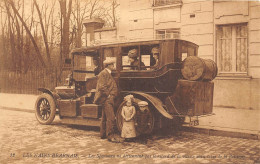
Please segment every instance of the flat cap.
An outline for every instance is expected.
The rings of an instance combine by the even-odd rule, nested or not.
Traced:
[[[138,106],[143,107],[148,105],[149,104],[145,101],[140,101],[139,103],[138,101]]]
[[[105,65],[114,64],[115,62],[115,60],[110,58],[106,58],[108,59],[104,60],[103,64]]]
[[[137,49],[133,49],[128,52],[128,57],[133,58],[137,57]]]

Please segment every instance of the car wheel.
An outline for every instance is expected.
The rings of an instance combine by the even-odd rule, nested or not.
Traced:
[[[52,123],[55,117],[56,109],[55,101],[51,95],[47,94],[43,93],[45,94],[40,95],[37,99],[35,105],[35,112],[36,118],[39,122],[39,123],[43,124],[48,125]]]
[[[138,135],[145,134],[149,134],[153,132],[155,128],[155,116],[153,111],[149,108],[146,113],[142,113],[139,108],[138,106],[138,102],[143,101],[135,97],[135,101],[133,101],[133,106],[135,107],[136,113],[135,117],[134,118],[135,122],[136,134]],[[121,117],[122,107],[126,105],[126,101],[123,101],[119,106],[117,110],[116,117],[116,121],[117,127],[120,133],[122,131],[123,123],[124,121],[122,115]]]

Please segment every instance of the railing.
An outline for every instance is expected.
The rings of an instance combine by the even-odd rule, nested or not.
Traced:
[[[179,0],[154,0],[153,2],[153,6],[156,6],[154,7],[159,6],[170,5],[180,3],[183,1]]]
[[[66,70],[61,73],[55,68],[54,69],[44,70],[45,69],[39,70],[35,70],[27,71],[26,73],[22,73],[18,71],[2,70],[0,72],[0,92],[5,93],[9,93],[30,94],[40,94],[39,90],[37,89],[42,87],[45,88],[53,89],[57,86],[63,85],[65,82],[65,80],[68,75],[68,74],[72,72],[70,70]]]

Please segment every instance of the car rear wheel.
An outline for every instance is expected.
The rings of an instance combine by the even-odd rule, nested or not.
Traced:
[[[135,122],[135,127],[137,136],[143,134],[149,134],[153,132],[155,127],[155,120],[154,111],[151,110],[148,105],[148,110],[147,108],[146,112],[141,112],[138,106],[138,102],[143,101],[135,97],[135,99],[132,104],[135,108],[136,112],[136,114],[134,118]],[[123,118],[121,114],[123,106],[127,105],[126,104],[126,101],[123,101],[119,106],[116,115],[116,119],[117,127],[120,133],[122,131],[123,123],[124,122]]]
[[[46,125],[51,124],[55,117],[56,109],[55,101],[51,95],[47,94],[43,93],[45,94],[40,95],[37,99],[35,105],[35,111],[36,119],[40,122],[38,123],[44,124]]]

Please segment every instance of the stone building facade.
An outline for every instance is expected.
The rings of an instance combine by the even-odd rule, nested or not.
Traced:
[[[214,60],[218,66],[218,76],[214,81],[215,85],[214,100],[214,106],[218,106],[239,108],[256,109],[260,110],[260,1],[248,1],[204,0],[120,0],[119,17],[118,24],[114,32],[108,31],[115,36],[110,42],[148,40],[158,39],[177,38],[187,40],[195,43],[199,45],[199,57]],[[107,37],[102,40],[109,40],[109,35],[103,35]]]

